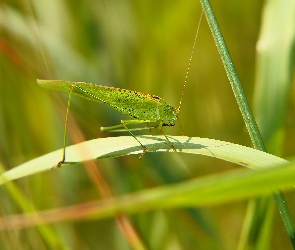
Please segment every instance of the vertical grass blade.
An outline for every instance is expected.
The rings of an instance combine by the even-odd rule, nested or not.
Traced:
[[[266,2],[263,13],[262,25],[257,45],[257,51],[254,102],[254,112],[263,138],[269,152],[276,155],[280,155],[281,153],[284,134],[284,127],[286,120],[286,116],[288,108],[290,89],[292,82],[292,75],[294,71],[294,54],[291,53],[294,51],[295,31],[295,1],[287,1],[289,0],[277,1],[272,0]]]
[[[216,19],[214,14],[209,0],[201,0],[201,3],[217,48],[220,55],[228,77],[241,112],[253,144],[255,148],[264,151],[266,151],[262,138],[249,105],[233,63],[219,27]],[[290,212],[286,204],[283,194],[280,192],[273,194],[273,195],[287,231],[291,242],[294,248],[295,246],[295,227],[291,217]]]

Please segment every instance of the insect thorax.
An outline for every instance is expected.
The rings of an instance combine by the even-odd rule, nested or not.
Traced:
[[[166,105],[163,110],[163,111],[165,118],[167,118],[169,124],[174,124],[174,123],[177,118],[179,112],[177,111],[179,110],[170,105],[166,103]],[[164,120],[163,118],[162,120]]]

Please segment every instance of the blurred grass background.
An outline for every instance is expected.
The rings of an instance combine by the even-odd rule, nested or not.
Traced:
[[[185,1],[74,1],[26,1],[12,0],[0,2],[0,156],[1,163],[6,170],[33,158],[62,147],[63,128],[67,96],[42,89],[36,84],[36,79],[60,79],[89,82],[123,88],[158,95],[174,106],[178,106],[201,10],[200,2],[191,0]],[[292,7],[284,1],[270,1],[264,4],[258,1],[212,1],[212,5],[248,98],[251,103],[270,152],[285,157],[294,155],[294,95],[291,85],[294,74],[294,37],[286,38],[288,46],[278,40],[270,50],[276,52],[273,57],[265,56],[263,46],[257,46],[260,30],[265,26],[269,27],[270,41],[280,36],[283,27],[288,27],[294,18],[284,19],[284,15],[273,17],[278,13],[284,13]],[[186,135],[212,138],[252,146],[205,19],[203,18],[180,114],[180,120]],[[247,201],[211,207],[168,211],[156,211],[129,216],[130,221],[143,242],[152,249],[236,249],[242,229],[247,207]],[[97,161],[97,167],[115,195],[186,180],[207,174],[235,169],[236,165],[206,157],[174,154],[147,154],[139,161],[137,156],[133,156]],[[15,182],[37,210],[61,207],[85,202],[103,197],[98,191],[91,175],[83,166],[77,165],[31,176]],[[123,234],[114,219],[99,221],[87,221],[60,223],[50,226],[55,239],[60,238],[59,248],[72,249],[129,249],[128,237]],[[101,133],[100,126],[117,125],[124,116],[104,105],[73,96],[69,126],[69,144],[77,143],[81,140],[118,135]],[[1,232],[0,249],[47,249],[52,247],[36,228]],[[270,249],[287,249],[291,247],[279,215],[273,208],[273,200],[266,203],[270,210],[259,212],[263,215],[269,212],[267,240]],[[5,190],[1,188],[1,216],[24,212]],[[282,71],[289,77],[275,79],[273,85],[266,85],[276,74],[277,67],[266,67],[273,61],[284,63]],[[294,193],[286,195],[291,212],[295,209]],[[166,128],[166,133],[180,135],[180,129]],[[254,226],[259,231],[261,224],[259,218]],[[282,48],[285,57],[280,58]],[[275,2],[279,5],[271,6]]]

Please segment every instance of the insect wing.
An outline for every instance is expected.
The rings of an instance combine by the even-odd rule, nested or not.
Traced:
[[[98,85],[89,83],[81,83],[77,82],[72,92],[81,96],[85,98],[107,104],[116,110],[124,114],[136,119],[156,121],[163,119],[161,116],[161,109],[163,105],[164,100],[159,97],[130,90]]]

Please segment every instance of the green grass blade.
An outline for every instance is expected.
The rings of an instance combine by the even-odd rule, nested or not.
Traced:
[[[295,30],[294,25],[295,1],[269,1],[265,2],[262,17],[261,29],[256,48],[257,50],[254,101],[254,112],[257,122],[268,152],[277,155],[281,155],[283,150],[283,146],[285,130],[286,117],[288,109],[290,90],[292,82],[292,74],[293,68],[291,64],[292,60],[292,53],[295,35]],[[269,208],[269,204],[264,202],[265,206],[265,213],[251,212],[253,218],[253,222],[249,229],[252,233],[248,236],[250,245],[254,245],[255,240],[261,249],[263,243],[267,246],[263,249],[268,249],[269,237],[264,237],[261,229],[256,225],[266,224],[265,220],[269,220],[268,212]],[[269,235],[272,233],[270,229]]]
[[[32,203],[25,195],[23,191],[14,182],[10,182],[5,185],[6,189],[14,201],[20,208],[24,213],[31,213],[36,211],[33,204]],[[69,249],[65,244],[60,238],[55,230],[48,225],[43,225],[45,226],[38,227],[36,228],[38,232],[39,232],[47,246],[53,249]],[[3,167],[0,162],[0,171],[3,172]]]
[[[236,99],[252,142],[255,148],[266,152],[266,149],[257,125],[249,105],[241,84],[237,73],[224,40],[211,6],[209,0],[200,0],[211,31],[216,45],[225,69]],[[278,191],[279,192],[274,193],[273,196],[281,215],[288,234],[290,241],[295,249],[295,227],[289,210],[284,197],[282,193]]]
[[[206,17],[212,34],[219,53],[226,72],[228,78],[235,96],[237,102],[250,136],[253,144],[255,148],[266,152],[263,141],[253,115],[245,94],[232,60],[221,32],[209,1],[207,0],[200,0]]]
[[[102,201],[93,201],[70,207],[59,209],[46,210],[37,214],[11,216],[4,219],[0,220],[0,229],[12,229],[37,225],[41,223],[51,223],[72,220],[109,218],[115,216],[119,213],[130,214],[146,212],[151,210],[166,209],[171,209],[187,207],[191,207],[210,206],[239,200],[247,198],[268,195],[278,189],[285,190],[292,189],[294,185],[295,173],[294,169],[295,163],[287,163],[281,164],[258,171],[254,171],[247,169],[241,169],[202,177],[175,184],[153,188]]]
[[[178,136],[168,136],[175,147],[176,151],[181,153],[198,154],[214,157],[238,164],[252,169],[259,170],[264,169],[272,165],[286,162],[286,160],[254,149],[231,143],[205,138]],[[122,156],[132,154],[141,154],[142,148],[134,138],[130,136],[117,137],[101,138],[88,141],[75,145],[70,146],[66,148],[66,162],[71,163],[77,163],[85,161],[99,159]],[[27,162],[7,171],[0,176],[0,184],[16,179],[40,172],[50,170],[61,160],[62,154],[62,149],[60,149]],[[168,151],[173,152],[170,145],[167,142],[164,136],[138,136],[139,140],[147,147],[148,152],[164,152]]]
[[[286,0],[280,1],[272,1],[266,2],[263,14],[262,25],[259,39],[257,45],[257,58],[254,102],[255,112],[255,116],[259,125],[261,133],[266,144],[268,151],[279,156],[282,151],[282,146],[284,134],[284,130],[288,108],[289,100],[294,68],[294,59],[295,23],[295,1],[290,1]]]

